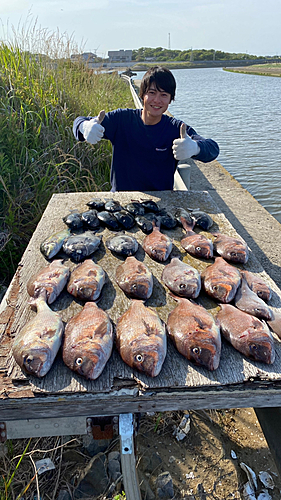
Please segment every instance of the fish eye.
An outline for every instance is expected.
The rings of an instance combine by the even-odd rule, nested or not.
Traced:
[[[197,248],[196,246],[196,251],[201,251],[201,247],[199,245]]]
[[[232,257],[237,256],[237,253],[235,252],[230,252],[230,254]]]
[[[182,283],[179,285],[180,290],[181,289],[185,289],[186,288],[186,284]]]
[[[217,291],[218,290],[218,286],[216,285],[214,285],[213,288],[213,290]]]
[[[201,348],[199,347],[194,347],[191,349],[194,354],[200,354],[201,352]]]
[[[81,366],[83,362],[83,359],[81,358],[77,358],[75,362],[75,363],[77,366]]]
[[[31,364],[31,363],[33,360],[33,356],[32,355],[28,355],[25,359],[25,361],[24,359],[25,363],[30,364]]]
[[[140,363],[141,362],[142,362],[144,358],[143,359],[143,355],[139,353],[139,355],[138,353],[135,357],[136,361]]]
[[[257,350],[258,348],[256,344],[251,344],[251,348],[254,350]]]

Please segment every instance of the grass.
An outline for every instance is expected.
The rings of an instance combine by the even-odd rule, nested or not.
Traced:
[[[261,64],[248,66],[247,68],[243,67],[231,68],[224,68],[224,70],[232,72],[234,72],[246,74],[251,74],[263,76],[268,76],[281,77],[281,63],[271,63],[267,64]]]
[[[102,108],[107,111],[120,107],[132,107],[133,103],[129,89],[116,73],[106,74],[87,69],[82,61],[71,62],[70,55],[79,52],[72,38],[42,29],[35,24],[27,24],[17,31],[13,30],[9,40],[0,42],[0,270],[0,284],[8,284],[14,273],[23,252],[52,194],[58,192],[66,193],[76,191],[105,191],[110,189],[109,176],[112,149],[109,141],[102,141],[96,146],[76,142],[72,132],[73,119],[78,115],[95,116]]]

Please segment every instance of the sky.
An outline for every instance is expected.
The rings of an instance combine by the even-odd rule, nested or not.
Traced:
[[[101,57],[107,57],[109,50],[130,49],[137,49],[141,47],[159,47],[183,50],[188,49],[211,49],[237,53],[241,52],[256,55],[281,55],[281,32],[280,28],[281,10],[281,0],[196,0],[175,0],[171,1],[165,0],[32,0],[0,0],[0,40],[10,39],[10,34],[13,30],[17,32],[34,24],[49,33],[56,32],[67,38],[79,52],[92,52]]]

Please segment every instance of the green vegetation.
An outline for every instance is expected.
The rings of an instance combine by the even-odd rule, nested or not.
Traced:
[[[102,108],[107,111],[119,107],[134,106],[129,89],[116,73],[109,75],[87,69],[83,63],[70,61],[70,54],[77,52],[72,40],[57,33],[50,33],[35,26],[15,35],[9,42],[0,42],[0,235],[0,284],[8,284],[14,273],[21,256],[52,194],[56,192],[91,191],[110,190],[109,177],[111,154],[111,144],[107,141],[102,141],[96,146],[76,142],[72,132],[73,119],[79,115],[96,115]]]
[[[224,60],[229,60],[262,59],[267,59],[267,57],[253,55],[246,53],[231,53],[220,51],[216,51],[213,49],[189,49],[181,51],[182,50],[171,50],[160,47],[154,48],[142,47],[133,51],[132,60],[138,62],[148,60],[157,62],[170,61],[201,61]]]
[[[251,74],[263,76],[268,76],[281,77],[281,63],[273,63],[269,64],[255,64],[249,67],[245,68],[240,68],[238,67],[234,69],[230,68],[224,68],[224,70],[229,71],[240,73],[249,74]]]

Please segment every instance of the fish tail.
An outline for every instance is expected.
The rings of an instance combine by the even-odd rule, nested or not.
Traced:
[[[185,219],[184,217],[180,217],[180,221],[181,221],[183,227],[187,232],[193,230],[193,229],[195,225],[195,220],[193,217],[192,220],[190,222]]]

